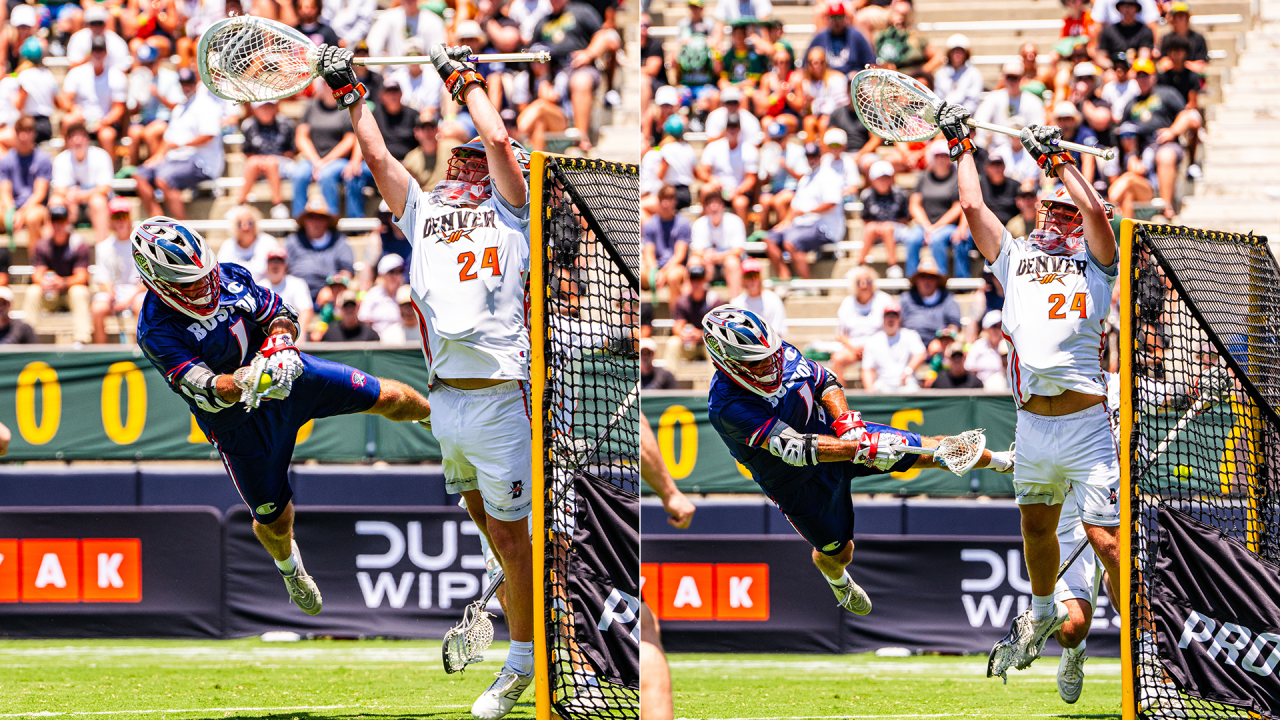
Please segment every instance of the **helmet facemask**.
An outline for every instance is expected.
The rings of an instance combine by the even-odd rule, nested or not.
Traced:
[[[1029,236],[1028,241],[1041,251],[1051,255],[1069,256],[1081,252],[1084,248],[1083,227],[1081,214],[1078,208],[1065,203],[1044,202],[1038,210],[1036,228]]]
[[[775,395],[782,385],[783,373],[782,353],[780,349],[768,358],[748,364],[728,357],[721,357],[714,352],[710,353],[713,363],[733,381],[745,389],[765,397]],[[708,348],[716,341],[712,338],[707,340]]]
[[[751,311],[730,306],[724,306],[709,313],[703,320],[703,339],[713,364],[733,382],[743,388],[763,397],[774,397],[782,387],[784,378],[783,345],[781,339],[764,321]]]
[[[170,307],[198,319],[209,319],[218,311],[220,295],[220,273],[216,264],[210,273],[192,283],[180,284],[167,282],[158,278],[144,282]]]
[[[463,207],[477,207],[490,196],[490,183],[487,157],[484,151],[466,147],[459,147],[454,150],[448,162],[445,180],[438,184],[433,193],[438,201],[447,205]]]

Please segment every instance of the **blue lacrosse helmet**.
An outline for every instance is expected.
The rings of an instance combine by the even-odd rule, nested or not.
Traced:
[[[703,320],[704,342],[714,365],[734,383],[760,396],[771,397],[777,394],[783,384],[782,338],[759,316],[751,310],[731,305],[723,305],[706,314]]]
[[[142,222],[131,234],[132,256],[144,283],[170,308],[199,320],[209,319],[217,312],[220,298],[220,277],[216,258],[211,248],[200,234],[172,218],[157,215]]]

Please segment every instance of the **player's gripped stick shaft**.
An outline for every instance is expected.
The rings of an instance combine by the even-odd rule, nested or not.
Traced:
[[[308,38],[287,25],[264,18],[240,14],[216,22],[201,35],[197,51],[199,75],[205,86],[218,97],[238,102],[261,102],[289,97],[305,89],[319,75],[321,50]],[[469,62],[550,62],[549,52],[531,53],[469,54]],[[352,64],[372,66],[412,64],[432,64],[428,56],[354,59]]]
[[[926,140],[938,134],[937,114],[945,103],[928,88],[912,78],[896,71],[868,68],[856,74],[851,83],[851,95],[856,113],[868,130],[881,138],[895,142],[909,142]],[[1095,155],[1104,159],[1114,159],[1116,152],[1113,148],[1098,148],[1060,140],[1055,145],[1067,150]],[[1021,133],[1017,130],[968,118],[964,121],[968,126],[1014,137]]]

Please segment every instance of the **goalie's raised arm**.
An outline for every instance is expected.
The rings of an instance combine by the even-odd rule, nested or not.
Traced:
[[[973,146],[969,137],[970,129],[965,121],[971,116],[967,109],[959,105],[945,103],[937,110],[937,121],[940,129],[947,142],[951,159],[957,163],[959,202],[973,238],[975,246],[988,262],[994,262],[999,253],[1004,228],[995,215],[984,203],[978,170],[972,156]]]

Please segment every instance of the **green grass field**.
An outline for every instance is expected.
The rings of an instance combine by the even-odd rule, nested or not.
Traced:
[[[237,718],[261,718],[313,720],[324,718],[367,718],[379,720],[470,718],[469,705],[489,685],[506,656],[506,643],[495,643],[482,663],[471,666],[464,674],[447,675],[441,666],[439,641],[307,641],[292,643],[265,643],[256,638],[229,641],[97,640],[0,641],[0,718],[57,717],[145,718],[183,720]],[[532,687],[509,718],[533,718]]]
[[[868,654],[842,656],[820,655],[724,655],[674,654],[669,657],[675,694],[675,717],[688,720],[769,719],[778,720],[857,718],[1119,718],[1120,660],[1092,658],[1085,663],[1086,682],[1078,703],[1067,706],[1058,696],[1056,686],[1057,657],[1043,657],[1025,672],[1010,671],[1008,685],[985,677],[986,657],[933,657],[881,658]]]

